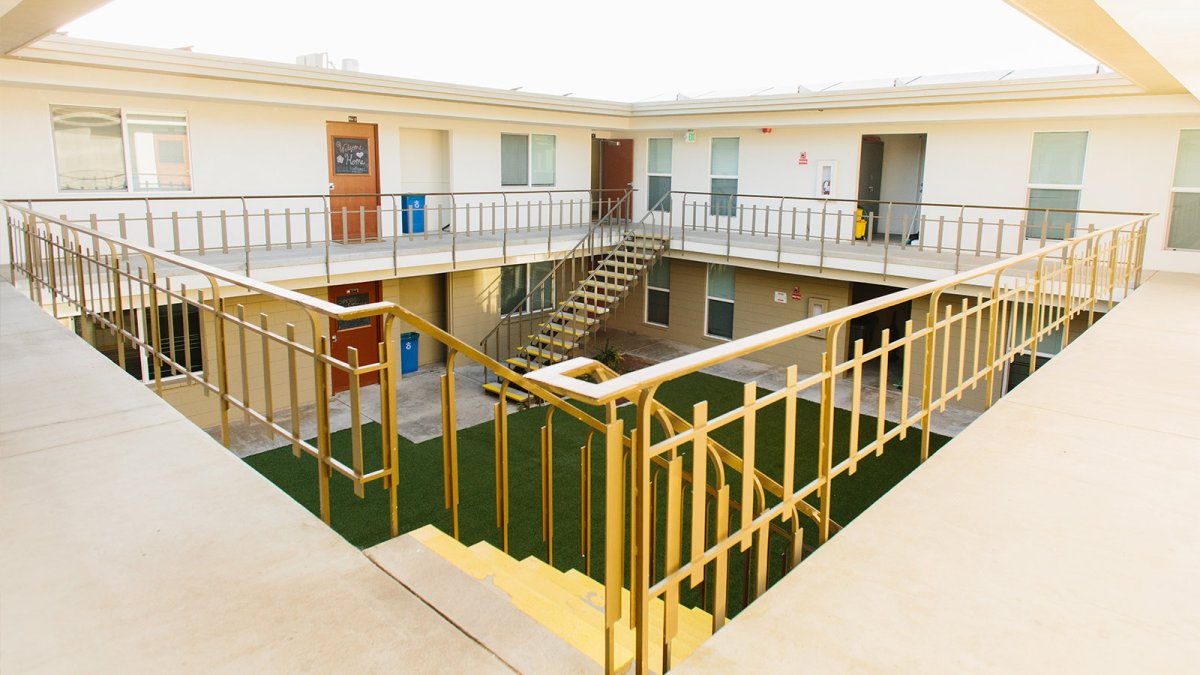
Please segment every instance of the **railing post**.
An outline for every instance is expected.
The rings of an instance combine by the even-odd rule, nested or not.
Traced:
[[[637,403],[637,424],[631,435],[633,440],[632,451],[633,474],[631,484],[634,507],[634,548],[631,554],[631,605],[633,624],[635,631],[635,671],[642,675],[648,674],[649,658],[649,592],[652,561],[649,556],[650,549],[651,513],[650,497],[651,463],[650,459],[652,411],[653,398],[657,387],[651,386],[639,392]]]
[[[942,291],[938,290],[931,294],[926,319],[925,354],[923,368],[922,391],[922,433],[920,459],[922,463],[928,459],[931,435],[931,424],[934,358],[935,352],[937,318],[939,314],[938,307]]]
[[[328,525],[331,523],[330,479],[332,475],[332,469],[330,465],[331,451],[328,386],[328,365],[324,362],[329,353],[329,339],[317,326],[318,319],[313,316],[314,330],[318,336],[314,351],[314,390],[317,413],[317,437],[318,451],[317,464],[319,503],[319,511],[322,521]]]

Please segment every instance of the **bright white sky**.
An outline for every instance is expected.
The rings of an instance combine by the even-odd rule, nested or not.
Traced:
[[[332,59],[356,58],[366,72],[445,82],[629,101],[685,93],[833,83],[839,81],[1095,63],[1093,59],[999,0],[687,0],[517,1],[474,0],[427,2],[372,0],[118,0],[63,28],[76,37],[170,48],[192,46],[199,52],[286,62],[303,53],[328,52]]]

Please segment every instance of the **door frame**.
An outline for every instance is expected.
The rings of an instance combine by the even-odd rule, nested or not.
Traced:
[[[354,239],[340,219],[340,208],[335,208],[334,203],[339,197],[334,194],[334,185],[340,175],[335,173],[334,137],[339,134],[336,127],[342,127],[347,135],[351,134],[350,127],[362,128],[362,135],[369,136],[371,149],[369,161],[373,178],[373,186],[369,194],[375,195],[374,212],[368,212],[369,217],[368,221],[374,221],[374,233],[368,227],[366,233],[362,232],[363,224],[359,222],[359,237],[370,240],[380,238],[380,194],[381,176],[379,161],[379,140],[378,125],[373,123],[351,122],[326,120],[325,127],[327,154],[327,169],[329,184],[329,239],[334,242]],[[334,229],[342,229],[341,236],[335,236]],[[348,211],[347,218],[351,217],[354,211]],[[356,192],[351,194],[367,194]]]
[[[378,280],[354,283],[329,285],[326,289],[326,298],[331,302],[336,303],[336,298],[350,293],[341,293],[340,290],[357,287],[366,287],[371,289],[368,293],[370,302],[376,302],[382,299],[382,282]],[[330,366],[330,385],[333,395],[349,389],[349,375],[340,369]],[[378,345],[382,340],[382,321],[378,315],[370,318],[373,337],[374,353],[372,361],[369,351],[365,363],[377,362],[379,358]],[[339,332],[337,318],[330,317],[329,329],[330,341],[329,354],[340,361],[346,361],[345,355],[341,356],[334,352]],[[363,376],[360,380],[360,387],[379,383],[379,373],[375,372]],[[347,354],[349,346],[358,346],[341,343],[336,348],[338,350],[345,349]],[[364,355],[360,348],[360,356]],[[358,327],[350,330],[360,330]]]

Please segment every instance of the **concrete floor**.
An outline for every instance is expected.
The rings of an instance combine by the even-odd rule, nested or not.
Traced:
[[[165,402],[5,283],[0,286],[0,673],[393,672],[514,672],[495,650],[443,617],[289,497],[221,447]],[[538,643],[525,647],[540,654]]]
[[[1200,532],[1195,519],[1200,506],[1200,350],[1200,275],[1159,273],[879,500],[678,666],[678,673],[746,672],[889,673],[1195,673],[1200,665]]]
[[[445,365],[428,365],[413,373],[403,375],[397,387],[398,433],[414,444],[442,436],[441,378],[446,372]],[[482,389],[482,371],[479,366],[464,359],[455,369],[457,429],[465,429],[494,419],[494,406],[497,400]],[[238,457],[246,457],[288,444],[284,438],[267,430],[262,424],[255,421],[247,423],[238,419],[231,423],[231,449]],[[352,420],[350,394],[343,391],[332,398],[329,406],[331,430],[335,432],[351,428]],[[362,388],[360,395],[361,423],[381,422],[379,384]],[[310,404],[301,408],[301,431],[305,438],[316,437],[316,405]],[[276,416],[276,422],[286,427],[290,425],[291,413],[285,410]],[[220,441],[220,427],[214,427],[204,430]],[[519,409],[508,403],[508,413]]]

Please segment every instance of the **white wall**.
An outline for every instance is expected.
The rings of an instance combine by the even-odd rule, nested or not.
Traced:
[[[767,135],[759,128],[698,130],[696,143],[684,143],[684,129],[668,132],[635,132],[628,135],[635,139],[635,187],[642,191],[635,201],[635,217],[646,212],[647,138],[673,137],[672,187],[677,190],[709,191],[709,140],[715,136],[736,136],[741,138],[739,191],[751,194],[816,196],[816,167],[822,159],[839,163],[833,197],[850,200],[856,197],[860,142],[863,135],[927,134],[922,201],[1004,206],[1026,205],[1032,142],[1034,131],[1088,130],[1089,136],[1080,209],[1158,212],[1147,234],[1146,266],[1153,269],[1200,272],[1200,252],[1165,250],[1167,214],[1180,129],[1200,128],[1200,116],[1151,116],[1114,119],[1077,119],[952,122],[894,125],[840,125],[775,128]],[[1095,225],[1100,228],[1125,220],[1118,216],[1096,216]],[[1016,211],[996,212],[1010,224],[1019,216]],[[798,164],[800,152],[807,152],[808,166]],[[926,209],[927,215],[936,218],[934,209]],[[1089,219],[1081,217],[1080,225],[1086,227]],[[985,230],[985,242],[995,238]],[[885,165],[884,180],[890,179]]]
[[[827,160],[838,164],[833,197],[850,200],[841,205],[851,211],[856,191],[860,142],[863,135],[927,134],[923,198],[926,202],[1025,205],[1032,138],[1035,131],[1088,130],[1089,140],[1081,208],[1167,212],[1179,129],[1200,127],[1200,114],[1027,119],[885,123],[844,123],[783,127],[696,128],[696,143],[684,143],[685,128],[662,131],[598,130],[598,134],[635,139],[635,215],[646,210],[646,150],[649,137],[673,137],[673,188],[708,192],[710,144],[714,136],[740,137],[739,186],[741,192],[816,197],[818,165]],[[192,98],[91,92],[78,89],[7,86],[0,104],[0,194],[9,197],[54,197],[57,193],[49,113],[51,103],[124,107],[128,110],[187,112],[189,119],[193,182],[195,195],[325,193],[327,185],[325,121],[347,119],[346,94],[326,93],[327,107],[234,102]],[[358,113],[358,121],[379,125],[381,188],[385,193],[411,190],[417,185],[445,185],[453,191],[500,191],[500,133],[553,133],[557,140],[557,188],[589,188],[592,130],[575,125],[564,113],[562,125],[509,122],[507,109],[495,106],[495,121],[376,112]],[[1165,251],[1166,217],[1155,219],[1145,247],[1149,268],[1200,272],[1200,252]],[[167,207],[194,214],[194,206],[180,201]],[[44,208],[57,216],[68,208],[57,203]],[[113,213],[116,206],[86,208]],[[240,213],[238,202],[221,207]],[[483,203],[500,199],[487,195],[476,198]],[[405,155],[406,144],[421,159]],[[425,160],[432,163],[424,173],[418,169]],[[807,165],[800,164],[800,153],[807,153]],[[1062,110],[1078,109],[1073,101]]]

